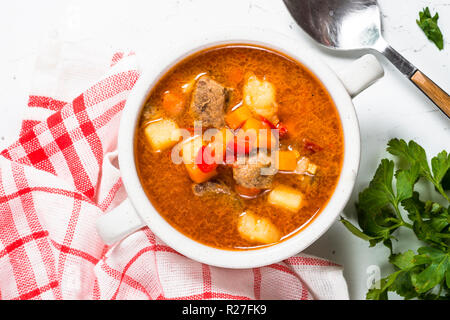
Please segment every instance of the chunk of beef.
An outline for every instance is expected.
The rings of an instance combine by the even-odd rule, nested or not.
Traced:
[[[203,183],[195,184],[192,187],[193,193],[197,196],[202,196],[214,194],[224,194],[228,195],[232,193],[229,187],[223,183],[218,181],[208,181]]]
[[[204,127],[211,127],[220,128],[224,126],[224,117],[225,107],[227,100],[227,89],[207,76],[202,76],[197,80],[196,85],[193,91],[190,107],[191,112],[197,120],[201,120]]]
[[[233,169],[233,177],[238,185],[248,188],[253,188],[266,189],[271,187],[272,182],[273,178],[273,174],[267,175],[263,175],[262,169],[270,167],[271,162],[270,158],[262,154],[255,154],[245,159],[245,163],[241,164],[235,165]]]
[[[215,180],[197,184],[192,184],[192,190],[195,195],[201,197],[210,196],[214,196],[217,203],[220,203],[220,206],[226,206],[227,208],[231,208],[237,212],[242,212],[243,208],[243,203],[239,196],[228,187],[224,182],[220,181],[213,181]]]

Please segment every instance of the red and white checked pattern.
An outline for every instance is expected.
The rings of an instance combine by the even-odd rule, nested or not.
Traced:
[[[266,267],[246,270],[230,270],[207,266],[184,257],[160,241],[146,228],[133,234],[114,247],[104,246],[94,227],[96,219],[114,207],[126,197],[114,155],[120,117],[126,98],[139,76],[135,66],[135,56],[119,53],[114,55],[108,75],[70,102],[59,101],[50,97],[30,96],[28,114],[46,109],[49,115],[44,121],[24,119],[19,140],[2,152],[0,159],[0,299],[282,299],[347,298],[347,289],[341,267],[325,260],[304,255],[294,257]]]

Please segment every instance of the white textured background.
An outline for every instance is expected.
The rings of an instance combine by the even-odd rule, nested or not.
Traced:
[[[253,26],[272,29],[294,38],[307,47],[311,47],[334,69],[344,68],[358,55],[351,53],[337,53],[317,47],[296,25],[280,0],[181,0],[121,1],[103,0],[77,1],[73,0],[15,1],[2,1],[0,13],[0,37],[2,45],[0,56],[0,95],[1,99],[0,134],[0,148],[5,147],[16,139],[22,113],[26,104],[34,63],[42,40],[57,32],[74,45],[78,42],[101,44],[112,51],[121,48],[128,48],[137,52],[143,66],[153,63],[151,58],[162,54],[187,36],[194,36],[206,29]],[[360,122],[362,141],[362,158],[359,176],[353,196],[344,214],[351,217],[355,214],[353,204],[359,190],[368,184],[381,157],[386,156],[385,147],[388,140],[394,137],[413,139],[423,145],[430,154],[445,149],[450,150],[450,121],[444,116],[410,83],[383,58],[379,57],[385,68],[386,76],[354,100]],[[450,0],[380,0],[384,36],[395,48],[449,93],[450,89]],[[386,260],[389,251],[381,246],[369,249],[367,244],[348,233],[337,221],[328,232],[306,251],[310,253],[331,259],[344,265],[352,299],[363,299],[367,290],[368,266],[379,265],[383,274],[388,271]],[[439,52],[434,44],[429,42],[415,23],[418,13],[425,6],[429,6],[433,14],[437,10],[440,15],[439,24],[444,35],[445,49]],[[409,237],[407,232],[401,236]]]

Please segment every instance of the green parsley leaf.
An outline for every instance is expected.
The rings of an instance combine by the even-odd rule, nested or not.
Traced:
[[[414,274],[412,277],[412,282],[418,293],[424,293],[428,291],[437,285],[441,283],[444,279],[446,272],[449,272],[450,258],[449,254],[437,249],[430,247],[423,247],[418,249],[419,254],[428,258],[432,262],[422,272],[418,274]]]
[[[408,144],[403,140],[393,139],[389,141],[387,151],[393,155],[399,157],[404,160],[410,165],[411,169],[415,166],[419,166],[419,175],[422,176],[434,184],[435,187],[444,198],[448,201],[450,201],[450,199],[444,190],[444,188],[441,183],[450,167],[450,154],[449,156],[445,150],[432,159],[432,172],[430,169],[425,151],[422,147],[412,140]]]
[[[380,164],[372,180],[369,185],[369,187],[362,192],[359,197],[359,202],[360,206],[364,208],[368,211],[377,211],[384,207],[390,203],[394,203],[396,198],[393,191],[392,184],[394,173],[394,162],[387,159],[382,159]]]
[[[448,170],[441,182],[442,185],[444,190],[450,190],[450,170]]]
[[[426,154],[424,149],[414,141],[410,141],[408,144],[402,139],[393,139],[388,142],[388,146],[387,151],[393,155],[397,156],[404,159],[411,165],[418,165],[420,174],[430,180],[432,177],[430,169],[427,160]]]
[[[408,270],[412,268],[416,265],[414,261],[415,254],[413,250],[409,250],[405,252],[404,253],[392,255],[389,259],[390,262],[398,268],[401,269],[406,269]]]
[[[373,300],[386,300],[387,298],[387,292],[389,288],[395,281],[398,275],[404,271],[398,271],[394,273],[393,273],[385,278],[381,279],[379,283],[377,283],[378,288],[370,288],[366,296],[366,299]]]
[[[432,169],[434,177],[438,183],[441,183],[444,177],[449,170],[450,168],[450,154],[449,154],[444,150],[435,157],[433,157],[431,161]]]
[[[416,183],[419,176],[419,163],[414,163],[409,170],[398,170],[396,174],[397,192],[397,202],[400,202],[411,197],[413,193],[413,188],[415,183]]]
[[[361,231],[350,222],[342,217],[341,216],[340,220],[348,230],[356,236],[364,240],[369,241],[377,240],[381,237],[373,237],[366,234]]]
[[[403,140],[393,138],[388,144],[387,151],[401,160],[402,167],[396,170],[394,160],[382,159],[369,186],[360,192],[356,205],[359,228],[342,217],[341,221],[348,230],[363,240],[368,241],[371,247],[382,242],[390,251],[389,261],[397,270],[379,281],[376,286],[367,292],[366,298],[375,300],[388,299],[388,292],[395,292],[406,299],[450,299],[450,200],[445,191],[449,189],[447,184],[450,170],[450,156],[447,151],[443,151],[431,159],[431,167],[428,162],[425,150],[413,140],[407,143]],[[408,250],[402,253],[395,253],[394,241],[398,228],[406,228],[412,231],[423,244],[416,253],[412,250]],[[414,189],[421,176],[423,182],[431,182],[447,203],[446,205],[432,200],[420,200],[420,194]],[[402,238],[397,240],[402,243]]]
[[[403,253],[391,255],[389,258],[390,263],[393,264],[396,268],[400,269],[397,276],[395,280],[388,289],[390,291],[394,291],[398,294],[402,296],[406,299],[411,299],[416,297],[419,295],[415,289],[411,280],[412,274],[417,273],[418,268],[417,263],[415,259],[416,255],[413,250],[409,250]]]
[[[425,208],[426,204],[419,199],[419,194],[416,191],[410,199],[405,199],[402,203],[403,208],[408,212],[408,218],[412,221],[422,221],[422,214],[427,211],[425,211]]]
[[[439,18],[438,12],[432,17],[428,7],[427,7],[422,10],[424,11],[419,12],[419,20],[416,21],[418,25],[424,32],[430,41],[434,42],[437,47],[442,50],[444,45],[442,32],[438,26],[437,22]]]
[[[442,247],[446,247],[445,240],[441,238],[447,236],[439,233],[446,225],[446,217],[438,216],[431,219],[423,219],[426,217],[425,210],[425,203],[419,200],[417,191],[414,194],[412,198],[404,200],[402,203],[403,208],[409,213],[408,217],[413,221],[413,229],[418,239],[427,242],[432,243],[437,246]]]
[[[399,214],[398,206],[401,201],[408,198],[412,195],[414,185],[419,175],[419,165],[415,164],[406,170],[398,170],[395,175],[397,180],[396,189],[395,193],[393,188],[394,168],[394,162],[387,159],[382,159],[371,182],[368,187],[359,194],[359,201],[357,205],[358,221],[359,225],[364,233],[372,238],[368,240],[371,247],[380,241],[392,251],[391,234],[400,226],[404,223],[402,218]],[[349,230],[355,234],[355,230]]]
[[[395,292],[406,299],[410,299],[418,297],[419,295],[416,291],[412,283],[411,276],[412,272],[414,271],[407,271],[399,273],[395,280],[390,287],[389,290]]]

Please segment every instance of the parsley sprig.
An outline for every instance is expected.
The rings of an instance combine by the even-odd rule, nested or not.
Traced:
[[[423,299],[450,299],[450,200],[447,192],[450,188],[450,155],[444,150],[431,159],[431,169],[424,149],[414,141],[407,143],[403,140],[393,139],[388,144],[387,152],[398,158],[403,166],[396,170],[394,161],[387,159],[382,159],[369,186],[359,194],[359,199],[356,205],[359,228],[347,220],[341,217],[341,221],[350,232],[364,240],[368,241],[371,247],[382,242],[390,251],[389,261],[397,270],[381,280],[377,287],[369,290],[366,299],[388,299],[388,292],[395,292],[406,299],[418,298]],[[393,240],[402,241],[396,238],[396,231],[401,228],[410,229],[423,244],[416,252],[412,250],[394,253]],[[423,201],[415,188],[420,179],[432,184],[440,198],[439,203],[431,200]]]
[[[439,18],[439,14],[437,12],[432,18],[430,11],[428,7],[423,9],[423,11],[419,12],[419,19],[415,21],[424,32],[430,41],[434,42],[437,47],[442,50],[444,45],[442,32],[438,26],[437,22]]]

